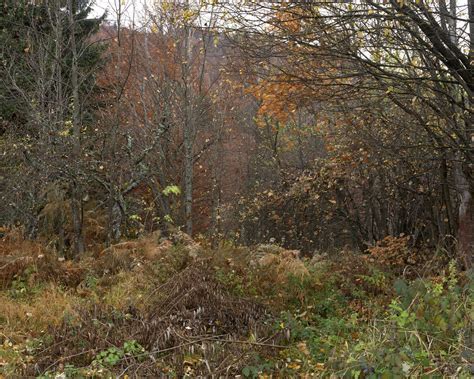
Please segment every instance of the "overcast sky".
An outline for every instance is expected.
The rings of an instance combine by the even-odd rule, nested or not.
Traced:
[[[124,19],[126,23],[130,22],[134,17],[136,21],[142,13],[145,7],[147,0],[95,0],[94,11],[94,16],[99,16],[103,14],[107,9],[108,13],[108,19],[113,20],[115,19],[119,8],[119,3],[121,3],[122,10]],[[151,0],[148,0],[148,3],[151,3]]]

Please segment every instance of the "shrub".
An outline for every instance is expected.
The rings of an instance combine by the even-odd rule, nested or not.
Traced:
[[[376,375],[386,373],[403,376],[438,375],[467,375],[469,369],[465,356],[471,353],[468,342],[472,335],[471,329],[473,306],[472,277],[464,287],[460,285],[454,263],[452,263],[446,276],[436,280],[419,279],[409,283],[399,279],[394,284],[399,296],[390,303],[385,319],[376,321],[361,334],[362,338],[346,349],[344,359],[332,358],[333,367],[356,376],[361,374],[364,366]],[[349,368],[355,364],[360,367]]]

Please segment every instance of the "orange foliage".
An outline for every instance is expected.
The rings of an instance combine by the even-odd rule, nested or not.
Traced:
[[[377,242],[376,246],[369,248],[368,250],[372,258],[378,263],[384,265],[403,265],[407,256],[409,252],[408,246],[409,238],[408,236],[401,236],[397,237],[391,236],[386,236],[382,241]]]
[[[285,124],[291,116],[299,107],[303,106],[311,100],[313,91],[309,89],[299,81],[295,81],[285,75],[278,75],[269,80],[264,80],[249,88],[248,92],[254,95],[261,103],[258,112],[259,116],[268,115]]]
[[[283,3],[278,5],[280,8],[275,14],[273,22],[273,25],[277,25],[276,26],[277,31],[291,33],[297,33],[301,31],[302,24],[301,19],[301,14],[303,14],[303,10],[298,6],[288,7],[288,5]]]

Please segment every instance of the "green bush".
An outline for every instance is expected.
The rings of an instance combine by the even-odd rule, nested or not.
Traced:
[[[112,367],[118,364],[122,360],[126,357],[134,357],[136,358],[143,357],[145,350],[136,340],[132,340],[124,342],[124,343],[122,348],[115,347],[111,347],[97,354],[95,360],[93,361],[93,365],[104,367]]]
[[[453,262],[449,268],[447,275],[439,280],[418,279],[411,283],[399,279],[394,283],[398,297],[390,303],[384,319],[375,321],[361,334],[362,338],[358,340],[356,344],[346,347],[343,359],[333,358],[333,366],[342,373],[357,376],[367,369],[376,376],[387,374],[411,377],[445,375],[470,376],[467,355],[472,354],[468,342],[472,335],[473,308],[472,277],[464,287],[458,283],[458,276]]]

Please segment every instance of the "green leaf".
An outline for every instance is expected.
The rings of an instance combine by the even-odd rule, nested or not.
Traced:
[[[181,194],[181,192],[180,188],[176,185],[170,185],[166,187],[165,187],[162,192],[165,196],[170,196],[168,195],[172,194],[177,196]]]
[[[251,375],[251,371],[250,367],[247,366],[242,369],[242,373],[245,377],[249,377]]]

